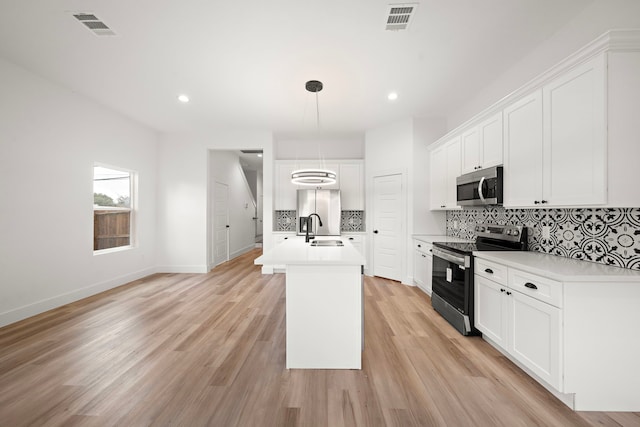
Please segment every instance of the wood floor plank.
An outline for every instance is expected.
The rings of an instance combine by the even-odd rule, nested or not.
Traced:
[[[640,426],[640,413],[573,412],[479,337],[463,337],[432,309],[429,297],[417,289],[377,277],[365,277],[365,347],[362,370],[286,370],[285,365],[285,279],[283,274],[263,275],[253,261],[261,252],[257,249],[223,264],[206,274],[156,274],[0,329],[0,426],[254,426]]]

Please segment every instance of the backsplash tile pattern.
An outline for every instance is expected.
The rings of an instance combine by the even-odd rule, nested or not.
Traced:
[[[341,232],[364,232],[365,228],[364,211],[358,211],[350,210],[341,212]],[[296,232],[297,210],[276,210],[274,217],[274,231],[281,232]]]
[[[274,231],[281,231],[285,232],[289,231],[296,232],[297,210],[275,210],[274,220],[275,224]]]
[[[365,228],[364,211],[352,210],[341,211],[341,232],[364,232]]]
[[[447,212],[447,236],[475,239],[475,224],[486,222],[490,223],[524,225],[528,227],[528,246],[530,250],[621,267],[640,270],[640,208],[596,208],[574,209],[505,209],[501,207],[491,207]],[[543,233],[548,226],[548,237]]]

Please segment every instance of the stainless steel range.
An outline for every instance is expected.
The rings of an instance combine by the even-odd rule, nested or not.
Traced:
[[[479,331],[474,326],[474,284],[473,251],[522,251],[527,250],[527,228],[522,226],[509,225],[477,224],[476,229],[476,241],[471,243],[434,242],[433,247],[432,300],[433,307],[463,335],[478,335]]]

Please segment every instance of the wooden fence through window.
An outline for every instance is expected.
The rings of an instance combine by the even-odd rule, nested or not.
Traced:
[[[115,247],[126,246],[130,244],[130,218],[131,214],[130,210],[118,209],[96,209],[94,212],[94,250],[106,249]]]

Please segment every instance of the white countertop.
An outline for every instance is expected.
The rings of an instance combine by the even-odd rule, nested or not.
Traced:
[[[448,243],[461,242],[465,243],[469,242],[473,242],[473,240],[465,239],[443,235],[435,235],[413,234],[412,238],[426,243],[443,242],[450,242]]]
[[[472,254],[478,258],[494,262],[559,281],[568,282],[606,282],[610,281],[623,282],[640,282],[640,270],[634,270],[610,266],[598,263],[573,259],[531,251],[510,251],[506,252],[486,251],[476,251]]]
[[[295,237],[284,241],[254,260],[254,264],[263,265],[365,265],[366,261],[359,251],[346,239],[336,236],[319,237],[317,240],[342,240],[345,246],[326,247],[316,246],[312,246],[304,241],[304,236]]]

